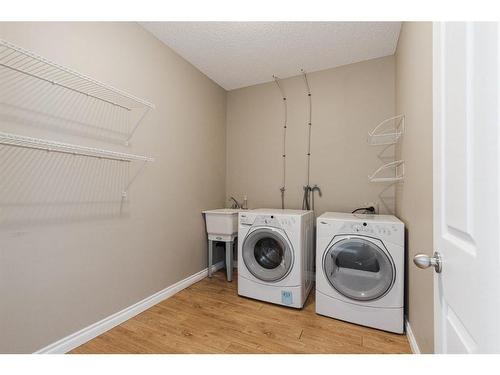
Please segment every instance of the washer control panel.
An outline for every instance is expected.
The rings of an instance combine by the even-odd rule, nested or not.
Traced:
[[[267,226],[280,227],[278,218],[276,216],[272,215],[263,215],[261,216],[257,216],[255,219],[254,224],[257,225]]]
[[[239,221],[240,225],[244,225],[247,226],[252,225],[269,226],[281,228],[292,227],[296,224],[296,219],[293,217],[280,216],[272,215],[262,215],[256,216],[244,214],[240,214]]]
[[[253,223],[254,217],[245,213],[241,213],[239,217],[239,221],[240,225],[252,225]]]

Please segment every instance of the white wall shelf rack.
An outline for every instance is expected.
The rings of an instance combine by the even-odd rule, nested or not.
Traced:
[[[368,132],[368,143],[373,146],[384,145],[396,144],[404,133],[405,129],[405,115],[399,115],[387,119],[378,124],[372,131]]]
[[[405,131],[405,114],[401,114],[387,119],[378,124],[373,130],[368,132],[368,144],[372,146],[383,146],[390,147],[398,142]],[[405,167],[404,160],[397,160],[383,164],[374,173],[368,176],[369,182],[376,182],[395,183],[404,181]]]
[[[0,132],[0,144],[16,147],[45,150],[45,151],[85,156],[97,158],[121,161],[126,162],[136,161],[153,162],[154,158],[102,149],[59,142],[48,140]]]
[[[142,166],[139,170],[128,182],[122,193],[122,197],[126,199],[128,190],[133,182],[147,162],[153,162],[155,159],[150,157],[119,152],[97,148],[71,144],[67,143],[12,134],[8,133],[0,132],[0,144],[15,147],[40,150],[44,150],[48,152],[52,152],[96,158],[124,162],[131,162],[136,161],[143,162]]]
[[[399,182],[404,180],[404,160],[397,160],[392,162],[385,164],[379,167],[372,175],[368,176],[369,182]]]
[[[143,111],[137,116],[133,116],[134,119],[130,131],[127,135],[125,142],[127,145],[149,110],[155,108],[154,104],[99,81],[42,57],[38,55],[4,40],[0,39],[0,67],[6,68],[15,73],[29,77],[48,83],[48,87],[56,87],[61,88],[78,95],[99,101],[104,104],[120,108],[126,113],[136,110]]]

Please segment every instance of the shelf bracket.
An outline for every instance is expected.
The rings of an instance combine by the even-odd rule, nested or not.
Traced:
[[[135,132],[144,119],[148,113],[150,109],[149,107],[145,107],[145,109],[142,114],[133,127],[128,137],[125,142],[125,145],[128,146],[130,145],[130,141],[131,139],[135,133]]]
[[[147,161],[143,161],[141,165],[137,171],[129,181],[122,192],[122,200],[127,199],[128,195],[128,190],[129,192],[130,187],[137,178],[144,170],[147,163]]]

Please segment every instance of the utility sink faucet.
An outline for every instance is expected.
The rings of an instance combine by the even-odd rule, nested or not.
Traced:
[[[228,200],[229,201],[233,201],[232,203],[232,207],[230,208],[237,209],[241,209],[242,207],[242,206],[235,198],[231,196]]]

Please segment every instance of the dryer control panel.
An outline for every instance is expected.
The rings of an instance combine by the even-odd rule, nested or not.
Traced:
[[[398,231],[397,225],[386,225],[374,224],[363,222],[357,223],[347,224],[347,230],[354,233],[361,233],[370,235],[385,235],[390,236]]]

